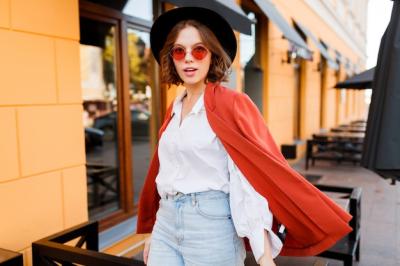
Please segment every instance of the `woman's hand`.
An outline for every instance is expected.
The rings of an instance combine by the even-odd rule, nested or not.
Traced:
[[[150,251],[151,237],[151,233],[150,236],[148,236],[145,240],[145,244],[143,253],[144,263],[147,264],[149,249]]]
[[[275,264],[271,254],[271,248],[269,240],[268,231],[266,230],[264,230],[264,253],[261,257],[258,262],[260,266],[276,266],[276,264]]]
[[[262,266],[276,266],[276,265],[273,260],[269,260],[267,257],[263,256],[259,261],[259,265]]]

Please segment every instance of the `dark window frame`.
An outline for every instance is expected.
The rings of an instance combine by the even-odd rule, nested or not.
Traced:
[[[115,25],[116,29],[116,84],[119,116],[117,121],[118,127],[118,148],[120,187],[120,209],[108,216],[102,219],[99,224],[100,230],[102,231],[136,215],[138,210],[133,201],[134,196],[133,171],[132,165],[131,130],[130,124],[131,118],[129,104],[129,65],[127,37],[128,28],[149,32],[153,22],[127,15],[117,10],[90,2],[83,0],[79,0],[79,16],[101,22],[111,23]],[[159,87],[156,64],[152,61],[152,72],[154,75],[151,86],[153,89],[152,93],[153,101],[152,109],[154,110],[151,120],[151,125],[150,140],[152,149],[151,155],[154,151],[157,133],[157,128],[159,128],[160,120],[159,108],[161,100],[160,93],[157,88]],[[156,1],[153,1],[153,9],[159,9],[154,7]]]

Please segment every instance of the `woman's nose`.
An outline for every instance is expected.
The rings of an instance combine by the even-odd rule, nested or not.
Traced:
[[[188,51],[186,51],[185,58],[185,62],[192,62],[193,60],[193,58],[190,50],[190,52]]]

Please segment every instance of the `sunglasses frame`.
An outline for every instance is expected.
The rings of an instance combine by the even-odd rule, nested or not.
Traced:
[[[182,46],[178,45],[172,47],[169,53],[169,54],[173,60],[179,61],[184,60],[187,54],[188,53],[186,48]],[[200,61],[201,60],[202,60],[206,57],[209,52],[209,51],[204,45],[200,44],[198,44],[193,47],[190,52],[193,58]],[[184,50],[184,56],[180,59],[178,59],[174,58],[173,53],[175,49],[180,48]],[[197,47],[198,49],[199,47],[203,48],[205,51],[204,56],[201,58],[197,58],[193,53]]]

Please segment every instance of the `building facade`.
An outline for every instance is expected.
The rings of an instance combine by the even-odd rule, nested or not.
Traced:
[[[157,139],[157,133],[167,106],[181,88],[167,88],[159,82],[159,70],[150,52],[149,33],[154,18],[164,11],[175,7],[178,1],[146,0],[142,1],[64,0],[0,0],[0,101],[1,132],[0,141],[0,247],[24,253],[26,265],[30,265],[31,242],[88,220],[101,220],[101,230],[106,232],[126,221],[132,221],[131,232],[135,231],[134,225],[139,195]],[[237,30],[238,50],[227,87],[247,93],[259,108],[278,145],[293,145],[298,146],[296,160],[304,154],[304,141],[314,133],[352,120],[367,118],[363,91],[333,89],[334,84],[364,69],[366,60],[366,24],[367,0],[300,0],[294,1],[272,0],[215,0],[213,4],[232,9],[243,19],[251,22],[248,31]]]

